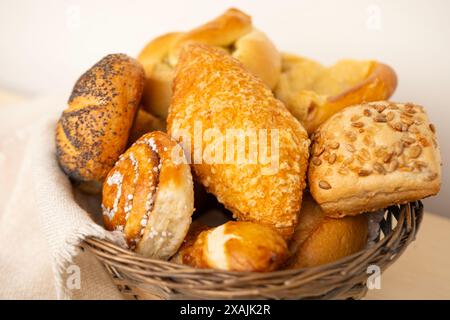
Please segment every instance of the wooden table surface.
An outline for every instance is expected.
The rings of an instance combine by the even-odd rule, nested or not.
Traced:
[[[450,219],[432,213],[426,212],[416,240],[409,246],[405,252],[393,265],[383,272],[381,279],[381,288],[368,291],[366,299],[450,299]],[[0,107],[3,105],[24,101],[25,97],[0,89]]]

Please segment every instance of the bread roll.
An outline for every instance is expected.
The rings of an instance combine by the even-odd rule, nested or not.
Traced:
[[[275,89],[275,96],[283,101],[291,112],[305,127],[310,134],[323,122],[337,112],[345,107],[367,101],[387,100],[393,93],[397,84],[396,73],[388,66],[376,61],[341,60],[331,67],[325,67],[314,61],[298,56],[287,54],[282,54],[282,73]]]
[[[127,150],[109,173],[103,187],[103,199],[102,204],[105,229],[123,231],[124,236],[130,248],[147,257],[162,259],[168,259],[177,251],[188,231],[193,211],[193,183],[189,165],[187,165],[181,148],[177,143],[164,133],[156,131],[144,135]],[[180,161],[174,161],[174,154],[180,155]]]
[[[191,161],[197,178],[239,220],[256,222],[276,228],[287,240],[292,234],[296,224],[301,201],[309,153],[308,149],[309,141],[306,131],[264,84],[249,72],[235,59],[218,49],[197,43],[192,43],[185,46],[181,53],[174,82],[174,93],[168,119],[168,132],[182,143]],[[238,146],[234,139],[227,143],[219,142],[228,134],[240,131],[259,137],[259,142],[245,140],[245,151]],[[270,151],[270,161],[263,161],[266,146]],[[205,135],[205,139],[198,135],[199,125]],[[206,137],[208,132],[218,136],[210,138]],[[216,146],[216,153],[210,157]],[[221,153],[220,145],[224,146]]]
[[[140,64],[133,59],[123,54],[112,54],[105,57],[80,77],[74,87],[68,102],[69,106],[62,114],[58,122],[56,132],[56,145],[59,164],[66,174],[76,181],[92,182],[96,185],[103,180],[126,147],[129,135],[142,93],[144,82],[144,71]]]
[[[326,121],[313,135],[312,157],[309,169],[309,186],[313,197],[329,216],[338,217],[376,210],[391,205],[417,200],[438,193],[441,179],[441,161],[439,148],[437,144],[434,126],[430,123],[423,107],[409,103],[374,102],[346,108]]]
[[[329,218],[315,202],[309,194],[305,194],[297,226],[293,237],[289,245],[290,258],[287,263],[287,268],[297,268],[312,267],[330,263],[357,252],[365,247],[367,243],[368,229],[368,220],[366,215],[350,216],[339,219]]]
[[[172,261],[178,263],[186,264],[198,268],[207,268],[231,271],[262,272],[268,272],[277,269],[285,260],[287,256],[287,246],[285,242],[279,234],[271,228],[257,224],[248,222],[235,222],[233,221],[214,228],[203,231],[205,226],[199,225],[192,230],[186,241],[181,248]]]
[[[131,129],[130,135],[128,143],[129,147],[132,144],[142,136],[147,133],[154,131],[162,131],[162,132],[166,131],[166,125],[165,121],[160,119],[145,111],[146,110],[139,109],[136,116],[135,120]]]
[[[274,88],[278,80],[281,69],[281,59],[278,50],[266,35],[253,27],[251,17],[236,9],[229,9],[220,16],[205,24],[188,32],[175,32],[166,34],[151,41],[140,53],[138,59],[144,66],[146,74],[146,82],[143,99],[146,110],[161,118],[167,117],[172,92],[171,88],[174,74],[174,69],[178,61],[179,52],[185,43],[192,42],[199,42],[218,47],[222,49],[241,61],[248,69],[263,80],[270,88]]]

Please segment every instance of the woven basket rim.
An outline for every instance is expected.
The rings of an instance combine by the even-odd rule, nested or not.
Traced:
[[[200,269],[189,266],[142,256],[106,240],[91,238],[84,240],[90,249],[107,268],[120,290],[134,296],[140,296],[143,292],[137,294],[132,290],[147,290],[148,285],[166,288],[162,291],[191,291],[195,294],[205,294],[224,285],[239,287],[241,283],[255,284],[255,289],[250,288],[241,292],[213,292],[213,297],[230,294],[234,297],[251,296],[260,294],[269,298],[274,286],[286,290],[299,286],[300,282],[304,285],[335,277],[329,284],[334,284],[338,293],[350,294],[354,297],[359,297],[368,289],[364,288],[354,289],[355,282],[362,280],[361,270],[363,266],[380,263],[383,271],[393,263],[403,252],[409,244],[414,240],[423,215],[423,204],[419,201],[389,207],[384,210],[387,220],[380,224],[380,232],[384,233],[384,238],[356,253],[331,263],[315,267],[280,270],[269,272],[241,272],[212,269]],[[396,226],[389,228],[393,219],[397,219]]]

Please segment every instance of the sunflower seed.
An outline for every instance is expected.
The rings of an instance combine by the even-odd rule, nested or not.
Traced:
[[[331,142],[330,142],[328,146],[332,149],[338,149],[340,145],[339,142],[335,141]]]
[[[319,182],[319,187],[326,190],[331,189],[331,185],[326,181],[322,180],[320,181]]]
[[[396,144],[395,142],[394,148],[394,152],[396,156],[400,156],[403,153],[404,147],[403,143],[399,142],[397,142]]]
[[[397,160],[395,159],[391,160],[391,161],[388,166],[388,171],[391,172],[395,171],[398,167],[399,164]]]
[[[389,163],[391,161],[393,154],[391,151],[390,153],[386,154],[383,159],[384,164],[385,163]]]
[[[381,174],[385,174],[386,172],[386,171],[383,165],[378,162],[375,162],[373,166],[374,170],[379,173]]]
[[[331,164],[335,163],[337,157],[335,153],[333,153],[328,157],[328,161],[330,165]]]
[[[377,122],[378,122],[382,123],[387,122],[386,115],[382,114],[378,114],[378,115],[374,117],[374,121]]]
[[[386,108],[386,106],[384,105],[376,105],[372,107],[380,113],[382,113]]]
[[[435,124],[431,124],[430,122],[429,126],[430,130],[434,133],[436,133],[436,129],[434,125]]]
[[[364,123],[362,122],[354,122],[351,124],[353,127],[360,128],[364,127]]]
[[[338,171],[339,174],[343,175],[347,175],[349,173],[349,169],[344,167],[341,167]]]
[[[358,171],[358,175],[361,176],[369,176],[372,172],[371,170],[361,169]]]
[[[387,113],[386,119],[387,121],[391,121],[393,120],[395,116],[394,112],[391,111]]]
[[[312,163],[317,166],[321,165],[322,161],[319,157],[313,157],[312,159]]]
[[[422,148],[420,146],[416,145],[415,145],[408,149],[408,154],[410,158],[414,158],[414,159],[419,157],[422,152]]]
[[[364,109],[364,110],[363,112],[364,116],[370,117],[371,115],[371,113],[369,109]]]

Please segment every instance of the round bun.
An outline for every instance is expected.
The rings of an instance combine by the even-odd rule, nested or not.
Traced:
[[[274,94],[282,101],[291,112],[305,127],[309,134],[313,132],[319,125],[344,107],[368,101],[387,100],[393,93],[397,84],[397,79],[394,70],[388,66],[376,61],[341,60],[331,67],[325,67],[318,63],[309,59],[289,54],[282,54],[282,72]]]
[[[374,102],[346,108],[326,121],[313,135],[312,156],[309,168],[309,185],[312,196],[328,215],[336,217],[381,209],[391,205],[404,203],[420,199],[438,193],[441,179],[441,159],[434,127],[429,121],[423,107],[409,103]]]
[[[281,57],[275,46],[265,34],[253,27],[251,17],[236,9],[229,9],[225,13],[213,20],[188,32],[175,32],[166,34],[151,41],[140,53],[138,59],[144,66],[146,74],[146,81],[143,99],[146,110],[159,117],[166,119],[172,93],[172,82],[174,74],[174,69],[178,61],[181,49],[187,42],[198,42],[221,48],[240,61],[253,73],[262,79],[270,88],[274,88],[278,80],[281,70]]]
[[[142,93],[144,84],[144,71],[141,65],[135,60],[123,54],[111,54],[101,60],[79,78],[74,87],[68,103],[68,107],[62,114],[57,124],[56,135],[57,156],[60,165],[66,174],[76,181],[95,182],[102,182],[126,147],[129,135]]]
[[[181,147],[163,132],[153,132],[144,135],[131,146],[120,158],[114,167],[109,173],[103,187],[103,197],[102,204],[105,229],[122,231],[125,238],[130,248],[147,257],[162,259],[168,259],[177,251],[188,231],[193,211],[193,183],[189,165],[187,165]]]
[[[260,80],[249,72],[235,59],[216,48],[197,43],[192,43],[184,47],[181,53],[174,82],[174,94],[168,119],[168,132],[182,144],[192,160],[196,178],[239,220],[256,222],[275,228],[287,239],[292,235],[296,224],[304,187],[309,154],[309,141],[306,131],[284,106]],[[245,155],[249,160],[252,156],[255,161],[239,161],[244,152],[240,153],[237,146],[231,154],[228,148],[235,145],[234,140],[228,144],[220,158],[219,150],[213,159],[206,159],[208,149],[220,140],[198,140],[194,129],[201,123],[203,132],[212,131],[223,137],[230,133],[229,128],[259,135],[259,151]],[[273,151],[270,161],[260,161],[264,154],[262,150],[273,140]],[[203,150],[202,158],[196,161],[198,150]],[[267,136],[260,137],[261,132],[266,132]]]
[[[347,256],[362,250],[367,244],[368,228],[368,220],[366,215],[351,216],[338,219],[328,217],[315,202],[309,194],[305,194],[297,226],[293,237],[289,245],[290,257],[287,264],[287,268],[297,268],[312,267],[333,262]]]
[[[173,260],[175,262],[190,265],[197,268],[208,268],[232,271],[263,272],[273,271],[283,264],[287,256],[287,245],[281,236],[274,229],[261,225],[248,222],[238,222],[230,221],[220,226],[204,231],[205,226],[199,225],[194,227],[184,244]]]

